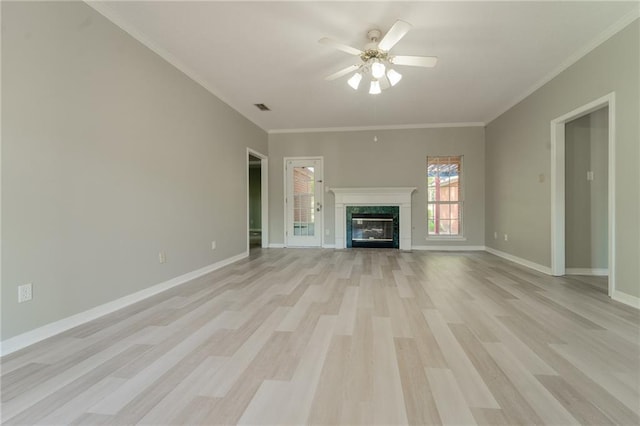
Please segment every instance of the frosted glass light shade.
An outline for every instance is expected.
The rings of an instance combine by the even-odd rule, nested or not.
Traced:
[[[377,79],[378,79],[384,76],[385,72],[385,67],[383,63],[378,61],[372,64],[371,67],[372,76]]]
[[[391,85],[391,86],[395,86],[402,78],[402,75],[393,69],[390,69],[387,73],[387,77]]]
[[[371,83],[369,93],[372,94],[377,94],[381,93],[381,89],[380,84],[378,80],[372,80]]]
[[[351,87],[355,90],[357,90],[359,86],[360,82],[362,78],[362,74],[360,73],[355,73],[348,81],[348,85]]]

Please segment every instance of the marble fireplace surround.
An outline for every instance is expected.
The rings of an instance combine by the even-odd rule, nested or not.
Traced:
[[[333,188],[329,189],[335,194],[335,245],[336,249],[342,249],[346,248],[346,206],[399,206],[399,246],[400,250],[411,250],[412,246],[411,229],[412,231],[411,218],[411,196],[416,187],[364,187],[362,188]]]

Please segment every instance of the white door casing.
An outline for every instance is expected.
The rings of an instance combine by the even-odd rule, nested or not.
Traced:
[[[580,107],[551,121],[551,273],[555,276],[561,276],[566,274],[565,261],[565,126],[567,122],[574,120],[604,107],[608,107],[609,111],[608,124],[608,168],[609,172],[608,183],[608,295],[616,300],[616,291],[615,234],[616,230],[615,215],[615,172],[616,168],[615,145],[616,116],[615,91]]]

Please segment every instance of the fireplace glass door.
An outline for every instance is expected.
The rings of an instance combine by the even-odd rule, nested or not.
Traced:
[[[393,215],[387,214],[368,214],[353,214],[351,222],[351,247],[394,247],[394,220]]]

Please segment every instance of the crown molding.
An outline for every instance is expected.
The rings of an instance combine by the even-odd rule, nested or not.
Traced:
[[[398,125],[361,126],[341,127],[313,128],[285,129],[273,129],[266,131],[270,134],[308,133],[331,132],[369,131],[382,130],[393,130],[416,129],[443,128],[479,127],[485,127],[485,122],[463,122],[461,123],[430,123],[420,124]]]
[[[616,34],[625,28],[640,17],[640,5],[635,8],[617,21],[569,57],[560,65],[520,95],[501,108],[495,113],[488,117],[485,121],[488,124],[496,119],[525,99],[578,61],[599,46]]]

